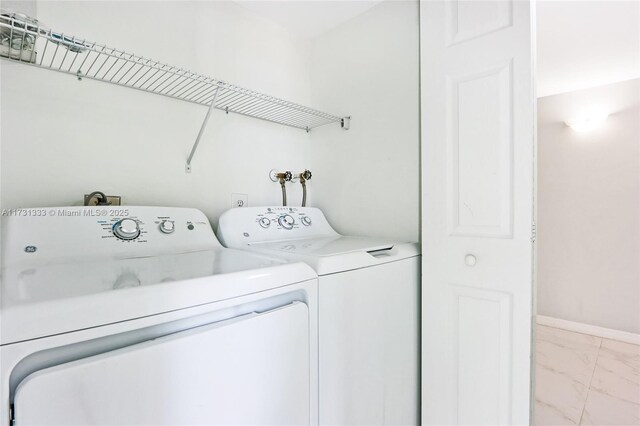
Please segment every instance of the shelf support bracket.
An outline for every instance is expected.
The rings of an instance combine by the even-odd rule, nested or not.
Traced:
[[[349,130],[350,126],[350,124],[351,116],[345,116],[347,117],[343,117],[340,122],[341,124],[341,128],[344,130]]]
[[[187,159],[185,169],[187,173],[191,173],[191,162],[193,158],[205,129],[209,120],[211,113],[216,106],[218,96],[220,92],[220,85],[216,89],[212,102],[208,109],[205,117],[198,134],[195,142]]]

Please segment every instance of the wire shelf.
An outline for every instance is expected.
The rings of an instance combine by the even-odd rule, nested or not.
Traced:
[[[0,16],[0,58],[73,75],[78,77],[101,81],[173,98],[225,111],[306,130],[332,123],[339,123],[344,128],[348,128],[348,117],[342,117],[326,113],[288,101],[247,89],[177,67],[73,36],[53,31],[44,27],[36,20],[23,15],[3,12]]]

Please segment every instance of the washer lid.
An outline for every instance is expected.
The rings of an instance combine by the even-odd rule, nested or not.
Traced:
[[[244,247],[254,252],[262,253],[292,261],[302,261],[314,268],[318,275],[323,275],[369,267],[417,256],[420,254],[419,245],[415,243],[399,243],[384,239],[357,237],[335,236],[305,239],[264,242],[250,244]]]
[[[72,263],[54,262],[37,265],[14,265],[2,269],[2,285],[0,289],[0,343],[5,344],[88,328],[171,311],[254,293],[316,278],[312,269],[303,264],[285,264],[281,261],[266,257],[230,249],[221,248],[177,254],[121,259],[107,259]]]

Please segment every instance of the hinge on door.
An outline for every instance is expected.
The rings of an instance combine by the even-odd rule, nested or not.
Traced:
[[[532,222],[531,235],[531,242],[535,244],[537,232],[536,223],[534,222]]]

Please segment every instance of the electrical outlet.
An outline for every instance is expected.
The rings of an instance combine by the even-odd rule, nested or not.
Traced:
[[[248,205],[248,194],[238,193],[233,193],[232,192],[231,197],[232,208],[247,207]]]
[[[116,206],[120,206],[121,204],[121,196],[107,196],[107,200],[110,204],[108,205]],[[97,205],[98,200],[97,196],[93,196],[89,201],[88,196],[90,194],[85,194],[84,197],[84,204],[89,206],[93,206]]]

